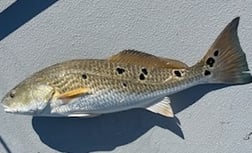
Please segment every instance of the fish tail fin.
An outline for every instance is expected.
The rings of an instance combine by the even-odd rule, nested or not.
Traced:
[[[236,84],[243,84],[247,83],[252,82],[252,77],[249,71],[245,53],[243,51],[240,45],[239,40],[237,33],[237,30],[239,22],[239,17],[233,19],[220,34],[210,48],[206,54],[200,62],[195,65],[203,67],[203,75],[208,76],[207,83],[215,83]]]

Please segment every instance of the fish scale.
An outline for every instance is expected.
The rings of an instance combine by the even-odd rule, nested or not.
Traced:
[[[169,81],[164,82],[164,81],[157,83],[153,84],[149,84],[148,81],[140,83],[135,81],[129,80],[113,79],[104,77],[100,80],[100,76],[92,76],[90,79],[90,84],[92,84],[89,88],[93,89],[90,96],[86,96],[77,100],[71,104],[59,108],[54,110],[54,111],[62,113],[80,110],[90,113],[94,113],[94,114],[98,113],[124,110],[126,106],[131,106],[127,109],[136,107],[141,105],[146,106],[153,104],[149,104],[149,99],[158,99],[168,94],[172,94],[177,91],[184,89],[199,83],[199,79],[206,79],[200,72],[199,76],[195,75],[191,75],[188,73],[184,76],[189,80],[183,79],[173,79],[173,82]],[[122,84],[123,80],[127,85],[127,87],[123,87]],[[172,71],[167,69],[166,71]],[[127,99],[123,98],[127,96]],[[103,95],[110,95],[106,96]]]
[[[83,86],[89,86],[90,82],[96,81],[97,82],[101,82],[100,86],[104,85],[101,80],[105,80],[101,77],[106,77],[117,80],[121,80],[122,83],[125,80],[130,80],[134,82],[147,84],[151,84],[155,83],[156,85],[165,82],[171,75],[171,69],[162,69],[146,68],[150,73],[146,76],[146,80],[140,81],[139,76],[141,73],[142,66],[131,65],[112,63],[108,61],[98,60],[99,61],[90,60],[84,61],[74,60],[74,61],[63,63],[60,66],[56,65],[49,68],[41,72],[41,75],[39,71],[36,75],[40,76],[38,80],[42,80],[48,84],[59,89],[63,92],[76,88]],[[122,74],[118,74],[115,69],[119,67],[123,68],[127,71]],[[87,75],[87,79],[85,81],[82,77],[82,73]],[[95,63],[97,68],[91,68]],[[92,76],[98,76],[92,80]],[[111,86],[108,83],[106,86],[107,87]],[[53,74],[50,76],[46,75],[48,74]],[[121,84],[117,85],[121,88]],[[65,74],[62,76],[59,74]],[[62,77],[56,77],[60,75]],[[78,67],[77,64],[75,64],[78,63]]]
[[[204,57],[194,65],[190,67],[178,60],[155,56],[150,54],[135,50],[125,50],[105,59],[80,59],[67,61],[50,66],[32,75],[23,81],[7,93],[3,98],[2,103],[6,112],[22,114],[26,114],[42,116],[78,116],[89,117],[136,108],[144,108],[152,112],[168,117],[174,117],[168,96],[193,86],[203,84],[211,83],[234,84],[243,84],[252,82],[252,77],[249,72],[246,56],[240,45],[237,32],[239,17],[230,22],[220,34],[209,49]]]

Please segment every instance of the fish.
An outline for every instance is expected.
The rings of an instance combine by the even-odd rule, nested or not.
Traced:
[[[197,85],[208,84],[227,84],[231,85],[252,83],[252,77],[247,64],[246,56],[241,47],[237,32],[240,17],[236,17],[227,25],[210,47],[204,57],[197,62],[193,66],[189,66],[181,61],[157,56],[137,50],[124,50],[107,58],[101,59],[77,59],[61,62],[45,68],[31,75],[8,92],[3,98],[1,102],[5,112],[9,113],[39,116],[46,116],[53,117],[57,116],[78,117],[93,117],[104,114],[128,110],[136,108],[142,108],[165,117],[174,117],[174,114],[169,97],[170,95]]]

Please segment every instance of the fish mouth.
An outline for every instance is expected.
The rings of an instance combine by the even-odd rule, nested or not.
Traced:
[[[26,110],[23,110],[18,108],[14,108],[7,106],[3,104],[2,105],[3,107],[5,112],[8,113],[16,114],[27,115],[36,115],[36,113],[39,113],[37,111],[33,110],[28,110],[30,111]]]
[[[3,107],[5,112],[10,113],[16,112],[17,110],[9,106],[8,107],[8,103],[6,99],[2,99],[1,103],[0,103],[2,107]]]
[[[4,111],[7,113],[18,114],[28,115],[32,115],[35,113],[32,111],[26,111],[28,112],[24,111],[21,111],[17,109],[11,108],[10,108],[7,106],[2,106],[4,107]]]
[[[14,113],[19,111],[16,109],[11,108],[5,105],[1,105],[4,107],[4,111],[8,113]]]
[[[23,114],[25,113],[15,108],[12,108],[8,106],[4,105],[3,104],[4,110],[6,113],[14,113],[19,114]]]

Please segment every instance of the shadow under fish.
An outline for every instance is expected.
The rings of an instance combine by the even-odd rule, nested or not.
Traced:
[[[62,152],[68,152],[81,153],[95,151],[109,151],[114,149],[117,147],[133,142],[149,130],[155,126],[157,126],[170,131],[182,139],[184,139],[184,135],[182,129],[183,125],[180,125],[180,121],[177,117],[171,118],[167,118],[142,109],[135,109],[133,110],[103,115],[95,118],[69,118],[33,117],[32,122],[33,127],[39,136],[42,142],[46,144],[52,148]],[[227,85],[223,85],[204,85],[193,87],[178,93],[170,96],[172,102],[171,104],[175,114],[187,108],[199,100],[204,95],[211,91],[227,87]]]
[[[124,145],[134,141],[145,133],[154,126],[158,126],[163,128],[168,129],[183,138],[184,136],[179,125],[179,122],[176,117],[172,118],[168,118],[157,115],[142,109],[134,109],[134,110],[115,113],[103,115],[95,118],[69,118],[61,117],[57,118],[43,117],[33,117],[32,121],[33,127],[39,136],[42,142],[46,144],[52,148],[62,152],[68,152],[81,153],[95,151],[107,151],[115,149],[116,147]]]

